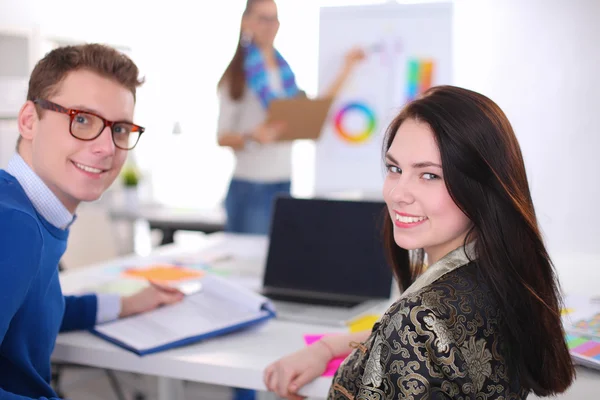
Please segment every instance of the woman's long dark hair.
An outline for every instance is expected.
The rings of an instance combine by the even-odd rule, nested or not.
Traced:
[[[246,85],[246,80],[244,68],[245,58],[246,53],[243,43],[243,33],[241,27],[237,46],[233,57],[228,65],[219,81],[218,86],[219,87],[226,83],[228,84],[228,89],[230,97],[234,100],[239,100],[243,95]],[[256,4],[263,1],[274,1],[272,0],[247,0],[246,6],[242,16],[242,19],[251,13],[254,6]]]
[[[428,124],[434,134],[441,156],[445,184],[451,197],[473,224],[466,241],[476,238],[477,267],[494,296],[503,317],[502,333],[507,341],[505,357],[512,374],[518,376],[523,386],[534,391],[540,397],[565,391],[573,381],[575,372],[565,340],[560,314],[562,300],[556,275],[539,230],[519,144],[508,119],[499,107],[487,97],[472,91],[450,86],[439,86],[430,89],[419,98],[407,105],[389,126],[384,143],[384,152],[388,151],[401,124],[409,118]],[[423,251],[418,251],[409,265],[406,259],[407,254],[394,243],[392,223],[388,215],[385,222],[384,232],[388,256],[402,288],[408,287],[423,269]]]

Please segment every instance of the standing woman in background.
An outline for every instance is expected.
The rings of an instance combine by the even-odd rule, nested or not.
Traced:
[[[289,194],[291,186],[291,164],[292,142],[277,142],[283,128],[281,124],[265,122],[270,101],[276,98],[292,98],[303,94],[296,83],[294,74],[286,61],[274,47],[274,41],[280,25],[275,0],[248,0],[242,18],[239,43],[233,58],[219,81],[218,89],[220,102],[218,125],[218,142],[220,146],[233,148],[236,164],[225,202],[227,217],[226,230],[231,232],[264,234],[268,233],[272,204],[277,194]],[[353,49],[347,53],[344,65],[324,97],[335,97],[357,63],[364,58],[363,50]]]

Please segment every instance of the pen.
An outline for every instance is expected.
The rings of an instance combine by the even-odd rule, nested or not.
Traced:
[[[182,291],[175,287],[173,287],[166,285],[157,283],[149,279],[148,280],[149,284],[158,290],[174,294],[177,293],[182,294],[180,295],[185,295]]]
[[[202,290],[202,286],[201,282],[197,281],[193,281],[180,283],[177,287],[169,286],[161,284],[148,280],[151,286],[152,286],[159,290],[174,294],[177,293],[183,296],[187,296],[198,293]]]
[[[228,261],[234,258],[233,257],[231,254],[224,254],[219,256],[218,256],[213,259],[209,261],[209,264],[215,264],[221,262]]]

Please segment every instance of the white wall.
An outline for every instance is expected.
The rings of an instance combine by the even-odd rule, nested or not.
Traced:
[[[228,151],[216,147],[216,82],[233,52],[238,32],[239,18],[245,1],[239,0],[215,3],[210,12],[186,1],[172,0],[167,7],[158,3],[152,4],[138,0],[108,0],[101,5],[65,0],[47,2],[40,0],[0,0],[0,29],[33,30],[38,37],[67,41],[77,40],[103,42],[131,48],[131,55],[146,79],[145,85],[139,89],[135,121],[148,129],[133,154],[148,179],[152,181],[159,201],[179,206],[214,206],[222,197],[231,170],[232,158]],[[172,131],[175,121],[181,122],[183,134],[174,137]],[[42,55],[47,49],[42,46],[36,54]]]
[[[58,37],[80,37],[86,40],[101,40],[105,42],[123,43],[131,40],[135,35],[135,31],[141,32],[142,21],[138,26],[130,17],[143,3],[139,0],[128,1],[110,0],[103,1],[101,5],[92,3],[86,4],[71,0],[56,0],[51,2],[43,0],[25,0],[21,1],[5,0],[0,0],[0,27],[13,27],[19,29],[26,29],[37,28],[43,33]]]
[[[574,253],[593,254],[600,259],[600,214],[597,210],[600,200],[600,156],[600,127],[597,120],[600,107],[600,0],[456,0],[455,5],[455,72],[456,84],[479,91],[495,100],[507,114],[513,125],[522,147],[538,216],[552,254],[557,256]]]

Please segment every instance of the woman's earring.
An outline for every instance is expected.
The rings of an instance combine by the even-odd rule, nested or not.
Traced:
[[[251,43],[252,39],[252,35],[250,33],[246,32],[242,32],[241,38],[240,39],[240,43],[242,46],[243,47],[248,47]]]

